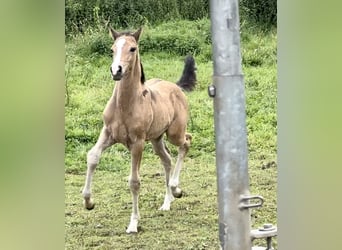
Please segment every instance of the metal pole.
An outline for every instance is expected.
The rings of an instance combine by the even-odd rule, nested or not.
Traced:
[[[245,104],[244,85],[241,62],[239,24],[238,0],[210,0],[210,11],[212,38],[213,48],[212,46],[214,67],[213,85],[209,87],[209,95],[214,97],[214,114],[216,145],[216,159],[219,214],[219,236],[221,249],[238,250],[251,250],[249,199],[249,184],[247,150],[247,142]]]

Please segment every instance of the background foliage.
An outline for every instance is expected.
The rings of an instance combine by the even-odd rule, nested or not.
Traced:
[[[150,24],[155,25],[166,21],[183,19],[190,20],[196,20],[209,17],[209,0],[138,0],[140,1],[130,0],[123,1],[115,0],[65,0],[65,31],[67,35],[76,32],[83,32],[87,27],[102,26],[108,23],[118,28],[127,28]],[[263,1],[257,0],[239,0],[240,4],[240,11],[241,19],[250,22],[266,27],[276,26],[277,16],[277,0],[267,0]]]
[[[277,22],[277,1],[275,0],[239,0],[240,4],[240,11],[242,18],[243,19],[256,24],[259,26],[264,26],[262,27],[268,28],[272,26],[276,26]]]

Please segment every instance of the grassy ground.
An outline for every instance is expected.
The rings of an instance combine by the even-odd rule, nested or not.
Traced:
[[[178,80],[183,66],[183,45],[196,55],[198,86],[194,92],[187,94],[191,109],[191,118],[188,125],[188,130],[193,136],[193,142],[181,175],[181,186],[186,195],[173,203],[169,212],[158,211],[163,201],[165,189],[163,169],[150,144],[146,144],[141,169],[140,222],[139,233],[135,235],[128,235],[124,232],[129,221],[131,210],[131,197],[127,182],[130,159],[128,151],[122,145],[116,145],[104,152],[94,177],[93,194],[96,204],[95,209],[89,212],[83,208],[80,191],[84,183],[86,167],[86,154],[96,141],[102,126],[102,111],[114,87],[108,69],[112,59],[107,54],[106,47],[107,37],[101,40],[95,39],[103,35],[92,31],[85,35],[75,37],[66,42],[66,61],[65,65],[67,88],[65,115],[65,249],[218,249],[218,235],[215,155],[213,113],[213,104],[207,93],[207,86],[211,84],[212,68],[210,54],[209,23],[207,19],[196,22],[169,23],[158,27],[149,27],[143,35],[142,59],[146,77],[151,78],[156,77],[174,81]],[[242,27],[242,47],[247,103],[247,116],[250,188],[251,193],[261,195],[266,199],[263,208],[252,210],[252,227],[256,228],[267,222],[276,224],[276,187],[277,175],[276,150],[276,32],[263,33],[249,28]],[[180,43],[175,40],[179,47],[177,53],[163,49],[163,35],[176,37],[179,33],[178,26],[185,30],[191,30],[193,36],[197,35],[195,44],[191,38],[188,43]],[[160,41],[154,47],[150,46],[149,40]],[[175,162],[176,148],[170,146]],[[182,34],[181,39],[189,39]]]

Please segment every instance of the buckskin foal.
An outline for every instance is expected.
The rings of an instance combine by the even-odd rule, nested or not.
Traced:
[[[178,186],[180,173],[184,159],[190,147],[191,135],[186,132],[188,113],[188,106],[185,95],[182,90],[191,91],[195,86],[196,82],[195,63],[193,57],[187,56],[182,76],[176,84],[158,79],[152,79],[146,82],[139,54],[138,41],[141,34],[142,28],[133,33],[129,32],[119,33],[110,27],[110,32],[114,41],[112,48],[113,54],[113,62],[110,68],[113,80],[117,82],[113,92],[103,112],[104,125],[97,141],[87,155],[87,171],[85,185],[82,192],[85,207],[90,210],[94,208],[94,204],[91,198],[91,184],[94,171],[99,162],[101,153],[110,146],[116,143],[123,143],[131,153],[131,171],[129,177],[129,185],[133,199],[132,215],[126,233],[137,233],[139,215],[138,200],[140,186],[139,169],[142,157],[145,141],[151,141],[154,151],[160,158],[165,169],[166,185],[166,191],[165,198],[160,210],[169,210],[174,197],[181,198],[182,192]],[[179,147],[177,161],[173,172],[171,172],[171,158],[163,140],[164,132],[172,144]]]

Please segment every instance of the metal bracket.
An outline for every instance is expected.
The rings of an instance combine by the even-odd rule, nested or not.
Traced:
[[[267,250],[271,250],[273,249],[271,245],[272,245],[272,237],[278,236],[277,235],[277,227],[272,225],[273,224],[264,224],[263,227],[259,227],[259,229],[255,229],[251,230],[251,240],[265,238],[266,240],[267,247],[265,248],[261,248],[253,247],[252,250],[262,249]]]
[[[263,205],[264,199],[262,196],[258,195],[251,195],[253,196],[247,195],[242,195],[240,199],[239,209],[247,209],[251,208],[260,207]],[[256,203],[250,203],[251,200],[257,200],[260,202]]]
[[[216,89],[214,85],[210,85],[209,87],[208,85],[208,95],[211,97],[215,97],[216,93]]]

